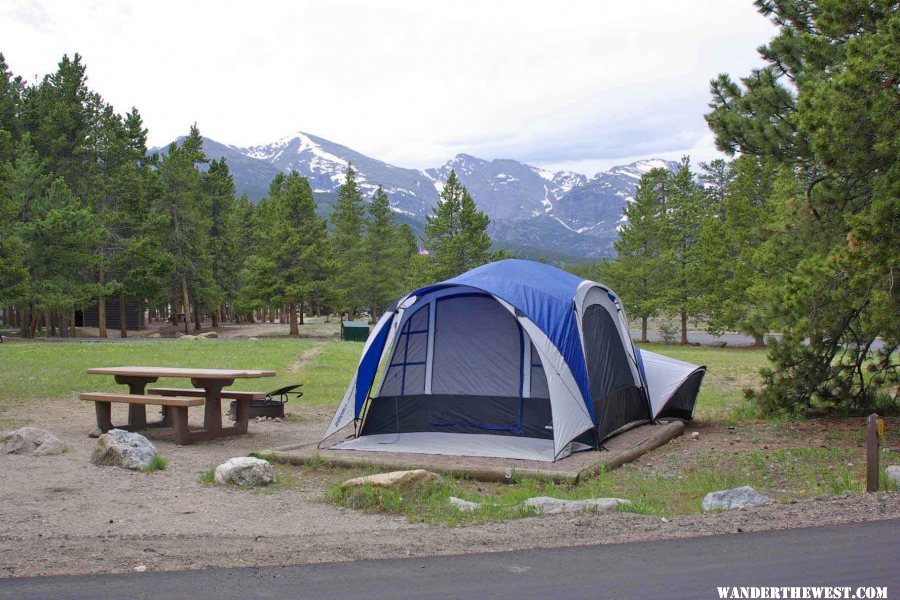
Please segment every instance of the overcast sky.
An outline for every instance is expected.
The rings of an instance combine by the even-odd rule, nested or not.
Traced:
[[[312,133],[405,168],[438,166],[460,151],[485,158],[511,158],[552,169],[566,168],[586,174],[644,157],[711,159],[716,151],[703,118],[709,100],[708,81],[722,71],[741,77],[761,63],[755,48],[772,37],[775,31],[747,0],[515,1],[350,0],[284,1],[80,1],[4,0],[0,5],[0,49],[13,71],[31,81],[51,71],[64,53],[80,52],[88,66],[89,84],[121,112],[137,105],[149,129],[151,146],[166,144],[197,122],[203,135],[235,146],[267,143],[298,130]]]

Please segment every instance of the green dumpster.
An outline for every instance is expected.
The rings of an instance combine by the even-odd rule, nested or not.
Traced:
[[[347,341],[359,341],[364,342],[367,340],[369,333],[369,324],[365,321],[341,321],[341,339]]]

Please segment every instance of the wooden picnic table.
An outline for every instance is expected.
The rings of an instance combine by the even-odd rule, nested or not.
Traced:
[[[113,375],[117,383],[129,386],[129,394],[87,393],[81,394],[81,398],[95,403],[99,429],[104,432],[113,428],[111,420],[111,402],[128,402],[128,425],[121,428],[132,430],[137,430],[155,427],[174,427],[176,441],[182,445],[215,438],[246,433],[248,428],[250,395],[235,394],[236,406],[235,425],[228,427],[222,427],[221,401],[224,388],[233,384],[236,379],[250,379],[275,376],[275,371],[234,369],[200,369],[169,367],[124,366],[86,369],[88,374]],[[197,398],[195,394],[182,396],[146,396],[145,391],[147,385],[155,382],[160,378],[189,378],[194,387],[204,389],[204,398]],[[188,406],[204,404],[204,424],[202,429],[188,429]],[[157,404],[162,406],[162,417],[160,421],[147,423],[146,404]]]

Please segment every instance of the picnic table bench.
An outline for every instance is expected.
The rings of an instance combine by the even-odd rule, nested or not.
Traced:
[[[249,420],[249,405],[252,400],[266,397],[265,393],[223,390],[237,379],[275,376],[275,371],[216,369],[200,369],[161,367],[130,367],[115,367],[93,368],[86,370],[90,374],[113,375],[117,383],[129,386],[129,393],[87,392],[79,395],[82,400],[94,402],[99,430],[106,432],[114,427],[111,420],[111,403],[124,403],[128,405],[128,424],[118,428],[133,431],[158,427],[173,427],[176,443],[183,445],[231,435],[239,435],[247,432]],[[157,381],[160,377],[189,378],[194,388],[151,388],[147,394],[146,386]],[[222,427],[221,398],[236,400],[235,422],[233,426]],[[191,429],[188,424],[188,407],[205,406],[203,428]],[[145,408],[147,404],[162,406],[162,418],[155,422],[147,422]]]

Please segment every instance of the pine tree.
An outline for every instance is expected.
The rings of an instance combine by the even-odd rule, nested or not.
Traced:
[[[773,257],[782,249],[803,249],[796,261],[784,265],[788,272],[771,281],[771,294],[779,296],[777,320],[784,326],[784,337],[769,350],[774,367],[764,371],[765,388],[756,396],[768,409],[794,411],[808,410],[815,402],[867,411],[880,400],[897,406],[898,396],[889,391],[898,384],[900,369],[900,289],[895,282],[900,256],[900,205],[897,201],[900,177],[897,166],[900,107],[896,87],[900,72],[897,36],[900,29],[900,13],[893,2],[863,3],[758,0],[755,5],[780,28],[776,37],[759,51],[766,64],[738,82],[723,74],[711,82],[712,112],[706,117],[721,150],[775,161],[784,174],[798,178],[799,191],[788,191],[764,253]],[[879,337],[884,347],[873,357],[870,352]]]
[[[14,159],[17,144],[21,136],[20,110],[25,86],[21,77],[14,76],[8,66],[2,53],[0,53],[0,165],[4,165]]]
[[[236,277],[240,269],[242,251],[239,241],[241,223],[236,218],[238,207],[233,179],[224,158],[219,161],[214,160],[209,163],[209,170],[202,175],[202,188],[209,204],[210,214],[210,228],[208,236],[208,247],[210,256],[214,294],[208,306],[212,315],[213,327],[217,326],[226,313],[226,302],[232,302],[238,286]]]
[[[667,306],[671,306],[677,311],[680,321],[680,344],[688,344],[687,331],[689,318],[700,314],[702,307],[702,298],[704,291],[701,280],[702,250],[699,240],[699,232],[704,221],[710,213],[708,203],[701,190],[693,181],[689,159],[684,157],[680,167],[671,180],[670,189],[664,208],[663,249],[663,273],[666,280],[663,297]]]
[[[709,165],[701,165],[704,171],[700,178],[707,182],[705,193],[714,212],[700,227],[700,281],[704,290],[703,311],[708,318],[707,327],[711,333],[718,334],[726,330],[742,332],[754,336],[756,345],[764,346],[764,334],[768,332],[772,323],[772,302],[768,287],[758,276],[762,266],[758,248],[767,238],[775,208],[771,204],[776,171],[752,156],[744,156],[731,163],[716,161]]]
[[[628,219],[615,244],[616,259],[605,266],[600,281],[607,281],[623,299],[630,315],[641,319],[641,341],[646,343],[648,320],[658,314],[663,304],[667,282],[664,276],[663,251],[666,214],[665,210],[671,191],[673,176],[667,169],[653,169],[642,177],[637,187],[633,202],[626,204],[624,215]]]
[[[58,178],[51,185],[46,195],[38,198],[33,207],[33,217],[25,226],[26,239],[30,242],[24,259],[30,275],[25,299],[31,309],[30,338],[35,334],[38,311],[43,311],[47,317],[53,312],[69,313],[76,305],[85,304],[92,295],[93,287],[89,282],[96,258],[94,250],[103,243],[103,239],[107,234],[97,218],[88,207],[82,205],[71,193],[62,178]],[[44,319],[49,324],[51,319]]]
[[[489,224],[489,218],[478,209],[465,187],[460,182],[453,170],[441,192],[439,202],[435,207],[432,215],[427,216],[425,225],[426,245],[432,257],[433,279],[440,280],[455,277],[466,271],[488,262],[491,242],[486,230]]]
[[[376,191],[368,207],[368,219],[366,223],[364,269],[366,300],[372,311],[372,317],[377,318],[404,290],[403,279],[409,265],[410,251],[408,237],[395,223],[394,214],[390,207],[388,196],[380,186]]]
[[[165,157],[160,161],[159,170],[163,188],[159,200],[158,209],[167,216],[166,250],[172,257],[174,268],[172,285],[173,297],[181,300],[172,302],[174,307],[181,303],[184,313],[185,332],[189,331],[199,312],[191,302],[191,298],[208,296],[212,277],[207,239],[209,230],[209,211],[202,191],[200,174],[195,165],[205,163],[206,159],[202,152],[202,141],[196,126],[192,126],[191,133],[180,146],[171,144]],[[201,323],[195,323],[195,329],[199,329]]]
[[[351,319],[355,311],[363,305],[365,293],[363,260],[365,251],[363,238],[365,214],[365,204],[352,165],[348,165],[344,182],[338,190],[338,199],[329,218],[331,226],[331,255],[334,261],[333,291],[340,307],[347,310]]]
[[[304,305],[313,301],[321,294],[329,273],[326,259],[328,240],[325,222],[318,216],[312,190],[307,180],[295,171],[285,177],[277,177],[273,184],[268,206],[269,216],[267,236],[268,246],[263,252],[263,259],[256,265],[273,269],[267,283],[270,301],[286,304],[289,311],[290,335],[299,335],[297,313],[303,311]]]

